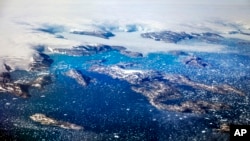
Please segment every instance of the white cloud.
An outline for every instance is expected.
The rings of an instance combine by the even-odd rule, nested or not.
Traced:
[[[206,31],[227,32],[236,28],[212,22],[214,21],[226,21],[230,23],[236,23],[240,26],[238,28],[246,29],[250,27],[250,5],[248,0],[219,0],[190,0],[184,2],[180,0],[154,0],[149,1],[143,0],[108,0],[104,1],[96,0],[76,0],[72,1],[66,0],[18,0],[0,0],[0,29],[1,33],[0,40],[1,50],[0,54],[1,62],[5,61],[10,62],[17,67],[22,67],[27,64],[33,52],[31,46],[38,44],[43,44],[52,47],[70,47],[87,41],[127,45],[130,50],[143,51],[147,48],[147,52],[158,51],[164,50],[162,42],[146,41],[136,35],[132,36],[118,33],[116,37],[110,40],[97,39],[93,37],[69,37],[69,40],[57,39],[52,35],[36,32],[32,29],[37,28],[45,24],[56,25],[61,25],[65,27],[65,30],[78,29],[95,30],[96,26],[102,24],[124,27],[128,25],[135,24],[140,25],[140,30],[156,30],[165,29],[177,31],[194,31],[201,32]],[[169,44],[169,48],[176,48],[187,49],[187,47]],[[202,51],[199,47],[193,47],[193,50]],[[213,51],[212,49],[224,49],[217,46],[208,51]],[[27,62],[25,63],[16,63],[17,57],[20,62]],[[149,47],[151,44],[158,47]],[[68,36],[67,33],[61,33]],[[130,43],[124,43],[125,40]]]

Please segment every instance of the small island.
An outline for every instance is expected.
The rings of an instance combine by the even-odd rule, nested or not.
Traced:
[[[55,119],[48,117],[45,115],[40,113],[36,113],[36,114],[30,116],[30,119],[43,125],[57,126],[58,127],[66,129],[79,130],[83,129],[83,127],[75,124],[63,121],[59,121]]]

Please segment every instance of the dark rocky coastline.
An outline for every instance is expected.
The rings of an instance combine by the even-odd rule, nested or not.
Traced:
[[[29,92],[30,87],[38,88],[42,88],[46,85],[50,84],[52,82],[50,74],[46,74],[37,76],[35,79],[27,80],[13,80],[11,74],[13,72],[10,72],[11,68],[7,67],[6,67],[6,71],[0,73],[0,93],[9,93],[16,96],[24,98],[27,98],[31,96]],[[5,66],[9,66],[6,64],[5,64]]]
[[[231,107],[227,105],[222,103],[217,103],[205,101],[200,100],[198,101],[187,101],[183,102],[178,105],[177,104],[173,105],[169,105],[157,102],[157,101],[152,103],[153,105],[159,109],[173,111],[185,113],[189,113],[202,114],[208,113],[210,111],[215,111],[228,109]]]
[[[41,124],[44,125],[54,126],[66,129],[76,130],[80,130],[84,128],[83,127],[69,122],[61,121],[48,117],[45,115],[40,113],[36,113],[36,114],[30,116],[30,120],[31,118],[32,120]]]
[[[112,66],[108,67],[102,66],[94,66],[89,70],[99,73],[111,76],[112,78],[126,81],[131,85],[131,89],[136,92],[140,93],[146,97],[152,105],[159,109],[163,110],[167,110],[179,112],[186,112],[202,114],[202,113],[206,113],[211,110],[218,110],[228,108],[230,107],[225,104],[219,103],[214,103],[206,101],[188,101],[180,103],[180,105],[174,105],[166,104],[166,101],[176,99],[183,98],[176,86],[180,85],[181,86],[187,86],[191,87],[195,89],[199,89],[211,92],[215,94],[228,94],[232,93],[237,94],[240,96],[244,96],[244,93],[230,86],[225,84],[218,86],[208,85],[200,83],[193,81],[186,77],[181,75],[164,74],[164,73],[156,71],[132,70],[122,68],[118,66]]]
[[[154,39],[156,41],[163,41],[169,43],[177,43],[181,41],[193,39],[194,40],[203,41],[201,42],[216,43],[222,41],[223,37],[215,33],[208,33],[210,32],[202,33],[191,33],[189,34],[185,32],[180,32],[166,31],[163,31],[159,32],[153,32],[143,33],[142,32],[141,37],[145,38]]]
[[[91,78],[83,74],[80,70],[72,69],[68,71],[64,74],[71,78],[75,80],[76,80],[77,83],[85,87],[85,86],[89,85],[91,79],[89,79]]]
[[[170,43],[176,43],[182,40],[191,39],[193,38],[193,36],[188,34],[184,32],[179,32],[181,33],[170,31],[164,31],[160,32],[153,32],[143,33],[142,32],[141,37],[146,38],[154,39],[156,41],[162,41]]]
[[[49,49],[51,52],[60,54],[64,54],[72,56],[88,56],[100,53],[108,52],[113,51],[117,51],[124,55],[131,57],[143,57],[143,54],[138,52],[134,52],[126,50],[126,48],[121,46],[114,46],[102,44],[98,44],[94,45],[83,45],[75,46],[71,48],[53,48],[55,49],[49,48]]]
[[[60,54],[64,54],[72,56],[87,56],[99,53],[111,51],[116,51],[125,50],[126,48],[119,46],[112,46],[100,44],[96,44],[98,45],[83,45],[77,46],[70,48],[61,48],[49,49],[51,52]]]
[[[48,70],[51,65],[54,61],[47,55],[43,53],[39,52],[37,52],[37,53],[33,55],[32,62],[30,64],[29,70],[32,71],[41,71]]]

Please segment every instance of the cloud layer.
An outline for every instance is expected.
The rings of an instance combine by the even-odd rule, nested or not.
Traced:
[[[1,47],[0,58],[0,63],[7,63],[18,68],[25,68],[29,62],[32,55],[35,51],[31,47],[41,45],[52,47],[70,47],[85,43],[102,43],[120,45],[126,46],[129,50],[140,51],[145,53],[157,51],[166,51],[170,49],[178,49],[198,51],[220,51],[225,48],[222,46],[211,46],[206,50],[202,50],[208,45],[198,45],[191,48],[187,45],[164,44],[140,38],[139,32],[166,30],[193,32],[200,32],[211,31],[223,34],[231,31],[240,30],[249,32],[250,28],[250,4],[248,0],[221,0],[223,1],[209,0],[201,1],[197,0],[193,0],[186,2],[179,0],[175,1],[169,0],[158,0],[154,1],[136,0],[109,0],[103,1],[95,0],[87,1],[77,0],[73,1],[63,0],[46,0],[40,1],[24,0],[20,1],[12,0],[4,0],[0,2],[0,28],[1,32],[0,43]],[[108,30],[113,32],[117,32],[115,37],[109,40],[101,39],[93,37],[70,35],[69,32],[74,29],[91,31],[98,30]],[[125,33],[130,30],[133,33]],[[245,35],[240,38],[246,38]]]

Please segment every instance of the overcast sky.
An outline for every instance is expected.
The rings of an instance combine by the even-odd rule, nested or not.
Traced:
[[[82,0],[42,0],[38,1],[30,0],[1,0],[0,4],[1,16],[26,16],[30,17],[39,16],[58,16],[70,18],[70,16],[77,16],[81,15],[90,18],[105,18],[103,17],[112,18],[121,18],[122,15],[126,18],[130,18],[138,16],[152,18],[152,16],[158,16],[155,14],[161,15],[161,17],[170,17],[174,15],[183,17],[187,17],[189,13],[189,18],[195,18],[197,14],[197,16],[229,16],[238,15],[240,9],[238,9],[239,5],[244,6],[250,8],[250,0],[190,0],[186,1],[180,0],[121,0],[88,0],[90,1]]]

